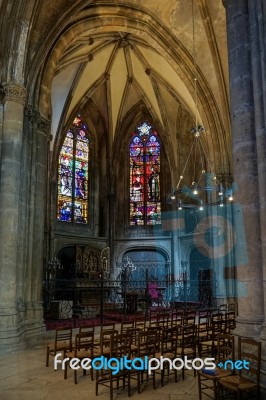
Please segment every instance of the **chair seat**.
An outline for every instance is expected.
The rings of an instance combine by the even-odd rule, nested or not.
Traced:
[[[74,351],[68,352],[66,353],[66,357],[72,358],[76,357],[82,359],[80,358],[85,358],[89,357],[89,354],[87,350],[79,350],[81,351],[77,351],[75,355],[75,352]]]
[[[240,377],[239,375],[232,375],[225,378],[221,378],[220,380],[220,384],[226,388],[230,389],[234,391],[241,390],[251,390],[256,388],[257,386],[258,385],[254,382],[244,377]]]
[[[208,340],[210,341],[205,341],[201,342],[201,345],[204,346],[214,346],[212,345],[217,346],[217,341]]]
[[[203,330],[199,332],[198,336],[201,337],[207,337],[208,336],[208,332],[205,330]]]
[[[95,356],[105,355],[103,356],[108,356],[110,354],[111,350],[111,348],[109,347],[105,347],[104,349],[96,348],[94,348],[93,352],[94,356],[97,355]]]
[[[164,353],[159,352],[155,353],[155,358],[160,359],[160,357],[168,358],[171,359],[175,357],[175,353],[171,352],[166,352]]]
[[[131,351],[133,352],[137,351],[138,347],[137,345],[131,344]]]
[[[186,355],[190,355],[195,353],[195,351],[192,347],[190,348],[191,347],[187,347],[183,349],[183,354]],[[182,356],[181,352],[180,354],[179,352],[179,356]]]
[[[59,350],[64,350],[69,348],[69,342],[57,342],[56,348],[57,352]],[[48,344],[48,347],[50,351],[51,351],[55,350],[55,346],[54,343],[52,344]]]
[[[229,376],[232,375],[232,372],[229,370],[215,369],[215,375],[210,374],[206,373],[202,372],[204,371],[199,371],[199,375],[203,377],[204,378],[212,380],[219,379],[221,379]]]
[[[129,370],[125,370],[127,369],[123,370],[119,370],[119,372],[115,374],[114,375],[112,370],[107,371],[103,371],[101,375],[101,376],[98,377],[98,384],[108,382],[110,382],[110,375],[112,375],[115,380],[124,377],[129,374]]]

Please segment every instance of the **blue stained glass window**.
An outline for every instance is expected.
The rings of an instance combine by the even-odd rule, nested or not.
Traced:
[[[57,210],[57,219],[60,221],[80,223],[88,223],[88,180],[89,158],[89,148],[88,129],[86,124],[79,113],[74,120],[66,135],[59,155],[58,172],[58,187]]]
[[[130,160],[130,226],[139,226],[156,225],[161,224],[161,212],[160,189],[160,142],[156,131],[146,122],[141,123],[132,135],[129,146]]]

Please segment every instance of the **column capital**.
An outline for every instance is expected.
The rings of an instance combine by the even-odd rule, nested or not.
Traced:
[[[3,97],[2,102],[4,103],[8,101],[12,101],[17,102],[24,106],[26,102],[26,98],[27,94],[26,88],[22,85],[18,83],[11,82],[7,82],[2,84],[2,89]]]

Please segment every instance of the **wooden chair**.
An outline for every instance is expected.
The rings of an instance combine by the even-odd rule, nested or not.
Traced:
[[[136,316],[135,319],[134,324],[134,328],[136,328],[140,329],[145,330],[146,326],[146,321],[147,323],[145,315],[140,315],[142,316]]]
[[[219,312],[225,314],[228,310],[228,305],[226,302],[225,304],[221,304],[219,307]]]
[[[199,344],[200,343],[206,341],[209,339],[208,334],[209,336],[210,326],[210,314],[209,310],[200,310],[198,314],[198,319],[197,324],[198,328],[197,331],[198,335],[197,340],[198,346]]]
[[[226,312],[225,317],[225,319],[227,322],[229,333],[233,333],[231,332],[235,329],[236,325],[236,316],[234,311],[228,311],[230,312]]]
[[[180,357],[183,361],[186,355],[188,359],[192,359],[196,358],[196,354],[197,334],[197,327],[194,323],[189,325],[184,325],[179,328],[178,337],[178,344],[179,348],[177,349],[178,357]],[[184,381],[185,375],[185,370],[186,369],[182,368],[182,378]],[[196,374],[196,370],[194,370],[194,377]]]
[[[160,342],[161,334],[163,328],[160,326],[151,326],[146,328],[146,331],[148,335],[148,341],[150,342],[151,346],[151,347],[155,346],[155,350],[158,351],[159,351],[160,346]]]
[[[158,338],[156,329],[151,330],[147,329],[147,330],[139,332],[137,350],[135,357],[144,361],[145,357],[155,357],[156,350],[156,346],[158,341]],[[149,379],[148,371],[144,370],[136,369],[130,371],[130,379],[137,380],[137,390],[139,395],[141,392],[141,386],[144,382],[144,374],[146,377],[146,383]],[[155,370],[152,375],[153,385],[153,389],[155,389]]]
[[[169,324],[170,318],[169,312],[159,312],[157,315],[156,325],[165,328],[167,328]]]
[[[208,340],[200,341],[198,343],[199,356],[202,358],[204,356],[211,357],[209,356],[216,357],[217,351],[217,337],[219,334],[223,334],[228,333],[227,324],[226,320],[218,319],[219,320],[213,319],[209,328],[207,339]]]
[[[196,315],[194,314],[184,314],[183,317],[182,321],[182,325],[195,325],[196,317]]]
[[[148,322],[147,320],[147,322],[146,327],[152,326],[156,326],[157,322],[157,318],[158,310],[152,310],[152,308],[149,312]]]
[[[126,333],[128,329],[130,329],[134,328],[134,321],[123,321],[121,324],[120,331],[121,335],[122,333]]]
[[[234,312],[236,317],[237,315],[238,317],[238,303],[236,302],[232,302],[234,303],[228,303],[227,312]]]
[[[50,355],[54,357],[58,352],[63,352],[63,354],[62,358],[65,358],[65,355],[66,351],[71,351],[72,349],[72,327],[67,326],[69,327],[61,327],[56,329],[54,342],[53,344],[49,344],[47,345],[46,358],[46,367],[48,367],[49,363],[49,357]]]
[[[98,345],[96,346],[100,345],[101,336],[103,332],[114,332],[116,330],[117,334],[118,332],[115,328],[115,323],[106,323],[101,325],[100,333],[99,337],[95,338],[94,342],[95,346]]]
[[[76,358],[80,360],[81,362],[84,358],[88,358],[92,360],[93,360],[94,356],[94,332],[82,332],[75,335],[75,341],[74,350],[69,352],[66,352],[65,356],[70,359],[69,362],[65,363],[64,378],[65,379],[67,379],[67,370],[69,363],[72,358]],[[77,383],[77,374],[78,370],[74,369],[74,381],[76,385]],[[90,371],[92,381],[93,379],[93,369],[91,367]],[[83,375],[86,375],[86,371],[87,370],[83,369]]]
[[[115,330],[115,323],[105,323],[101,325],[101,329],[100,332],[102,332],[108,330],[108,331]]]
[[[113,391],[120,389],[120,382],[122,381],[123,390],[127,385],[128,389],[128,396],[130,396],[130,371],[125,368],[114,371],[118,364],[115,364],[115,361],[111,362],[111,358],[115,357],[119,359],[124,356],[130,359],[131,347],[131,335],[128,333],[124,333],[122,334],[112,335],[109,346],[110,348],[109,356],[110,356],[110,363],[107,368],[102,368],[96,371],[96,397],[99,393],[99,386],[102,385],[109,388],[110,394],[110,400],[113,400]]]
[[[172,311],[171,316],[171,327],[177,326],[178,325],[182,325],[183,321],[183,317],[184,313],[183,310],[178,310],[180,311]]]
[[[160,351],[155,353],[155,357],[160,360],[160,356],[172,361],[177,357],[178,335],[178,326],[165,328],[161,332]],[[162,369],[158,371],[161,377],[161,386],[164,386],[164,379],[167,372],[168,377],[170,374],[170,369],[169,362],[165,362]],[[175,382],[177,382],[177,369],[173,368],[172,373],[174,374]]]
[[[198,371],[198,380],[199,400],[202,400],[202,396],[203,394],[208,397],[215,400],[219,400],[218,384],[218,380],[222,378],[226,377],[232,374],[232,371],[225,369],[219,368],[215,368],[215,370],[205,370],[205,369]],[[235,347],[234,336],[226,334],[219,334],[217,338],[217,362],[221,362],[224,364],[225,361],[230,360],[235,361]]]
[[[95,332],[95,326],[83,326],[79,327],[79,333],[84,333],[89,332],[94,334]]]
[[[99,356],[110,357],[111,355],[112,350],[111,347],[111,343],[113,343],[114,337],[118,335],[118,331],[116,330],[111,329],[111,330],[106,329],[101,332],[100,337],[100,343],[96,345],[94,345],[94,353],[98,358]]]
[[[138,341],[139,335],[142,330],[143,329],[137,328],[128,328],[127,331],[127,333],[131,335],[131,356],[133,356],[137,353],[138,347]]]
[[[223,320],[224,318],[224,314],[222,312],[218,311],[216,312],[212,312],[211,315],[211,321]]]
[[[238,342],[238,352],[239,350],[238,359],[243,360],[250,363],[248,364],[249,369],[242,369],[238,370],[238,373],[222,378],[218,382],[218,387],[223,396],[224,391],[231,393],[234,393],[237,399],[238,400],[242,398],[243,393],[249,393],[250,397],[250,392],[254,392],[259,400],[260,396],[260,379],[261,357],[261,342],[255,340],[251,338],[245,338],[239,337]]]

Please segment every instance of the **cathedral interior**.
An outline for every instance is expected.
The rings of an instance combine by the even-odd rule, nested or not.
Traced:
[[[0,7],[0,285],[0,351],[21,349],[28,338],[40,335],[47,329],[53,329],[64,320],[73,320],[76,327],[83,320],[135,315],[154,307],[216,307],[228,303],[238,303],[238,312],[234,333],[259,340],[262,344],[261,385],[266,386],[266,305],[264,296],[266,273],[266,133],[266,37],[265,24],[266,6],[263,0],[85,0],[29,1],[0,0]]]

